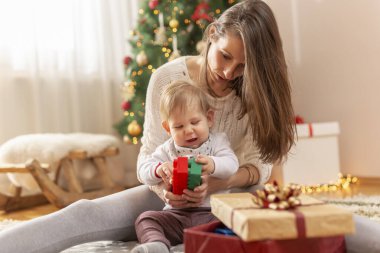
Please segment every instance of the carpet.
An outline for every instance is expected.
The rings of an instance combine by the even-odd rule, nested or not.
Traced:
[[[380,222],[380,196],[372,196],[358,195],[353,197],[344,198],[318,197],[320,199],[328,203],[336,205],[349,210],[356,214],[367,217],[377,222]],[[83,244],[72,247],[61,252],[62,253],[86,253],[104,252],[111,253],[128,253],[138,242],[105,241],[98,241]],[[8,228],[22,221],[4,220],[0,222],[0,231]],[[179,245],[171,248],[171,253],[184,253],[183,245]]]
[[[102,253],[100,252],[107,253],[127,253],[137,245],[138,245],[138,242],[134,241],[125,242],[121,241],[95,241],[97,242],[84,243],[70,248],[60,252],[61,253]],[[8,220],[4,220],[0,222],[0,232],[9,228],[23,221]],[[172,253],[184,253],[184,249],[183,244],[172,247],[170,251]]]
[[[372,220],[380,222],[380,195],[373,196],[361,195],[360,194],[353,197],[340,198],[322,197],[317,198],[324,201],[327,203],[333,204],[349,210],[358,215],[367,217]]]

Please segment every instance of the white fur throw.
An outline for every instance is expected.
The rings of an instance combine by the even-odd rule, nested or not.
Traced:
[[[37,160],[42,163],[47,163],[53,167],[72,150],[79,149],[85,150],[89,156],[96,155],[104,149],[110,146],[119,146],[119,140],[115,137],[110,135],[79,133],[74,133],[70,134],[32,134],[19,136],[8,141],[0,146],[0,163],[24,163],[32,158]],[[7,173],[9,179],[14,184],[25,188],[29,191],[35,192],[39,190],[38,186],[32,176],[27,174]],[[4,175],[0,173],[0,181],[4,187]],[[5,189],[0,189],[1,192]]]

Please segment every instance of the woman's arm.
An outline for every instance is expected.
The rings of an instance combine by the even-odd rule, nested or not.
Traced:
[[[223,190],[235,188],[242,188],[257,184],[259,181],[260,175],[258,169],[254,166],[250,164],[248,164],[240,166],[237,172],[227,179],[220,179],[211,177],[209,180],[208,185],[208,193],[211,194],[218,191]]]
[[[261,154],[259,148],[255,144],[253,140],[252,132],[249,125],[245,131],[244,135],[240,141],[243,145],[239,145],[238,150],[233,150],[237,153],[244,154],[238,158],[241,165],[240,167],[244,167],[250,170],[246,172],[245,176],[250,176],[251,180],[249,181],[254,183],[253,184],[257,184],[263,185],[269,180],[271,173],[272,168],[272,164],[266,163],[261,160]],[[235,185],[236,182],[239,186],[239,183],[244,183],[245,182],[240,182],[239,177],[237,178],[233,178],[231,183]],[[254,179],[251,179],[253,175]],[[247,186],[251,186],[252,184],[250,184]]]
[[[258,183],[260,179],[260,175],[258,170],[254,165],[250,164],[246,164],[239,167],[238,171],[232,176],[227,180],[227,189],[236,188],[246,187],[254,185]]]

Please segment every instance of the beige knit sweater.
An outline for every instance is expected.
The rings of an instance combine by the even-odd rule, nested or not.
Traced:
[[[257,148],[252,141],[252,135],[250,127],[248,123],[248,117],[246,114],[242,119],[238,120],[238,115],[240,110],[241,104],[240,98],[236,96],[234,91],[224,97],[218,98],[212,98],[217,109],[214,116],[214,124],[212,128],[212,132],[224,132],[228,136],[231,146],[239,160],[239,165],[251,164],[255,165],[259,170],[260,176],[259,183],[264,184],[269,178],[271,173],[272,165],[262,163],[259,159],[260,154]],[[139,175],[139,170],[143,161],[149,157],[159,145],[165,142],[169,137],[162,127],[159,111],[159,103],[161,94],[164,86],[175,80],[181,79],[191,81],[186,64],[186,57],[181,57],[177,59],[165,64],[159,68],[152,74],[147,91],[145,108],[146,108],[143,137],[137,164],[137,175]]]

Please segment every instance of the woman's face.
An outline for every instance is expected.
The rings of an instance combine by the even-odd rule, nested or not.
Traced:
[[[224,36],[217,39],[211,39],[211,44],[207,55],[208,59],[208,70],[207,75],[208,81],[211,87],[215,89],[221,88],[222,89],[226,87],[228,83],[238,77],[243,75],[245,64],[245,58],[244,47],[243,42],[240,37],[228,32]],[[211,33],[213,32],[211,29]]]

